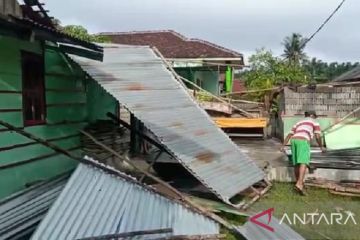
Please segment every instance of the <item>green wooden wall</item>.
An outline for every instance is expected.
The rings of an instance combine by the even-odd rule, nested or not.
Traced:
[[[42,47],[41,43],[37,42],[32,43],[7,37],[0,36],[0,119],[23,129],[22,96],[22,84],[20,51],[25,50],[40,54],[44,52],[45,56],[45,83],[47,112],[46,125],[41,125],[23,128],[27,131],[37,136],[50,141],[60,147],[67,149],[77,155],[81,155],[79,130],[91,121],[98,119],[104,119],[107,111],[116,112],[117,102],[91,79],[86,79],[84,74],[79,67],[72,64],[54,47]],[[0,199],[23,188],[28,184],[43,180],[73,169],[77,163],[65,156],[56,153],[48,148],[33,142],[14,132],[8,131],[0,126]]]

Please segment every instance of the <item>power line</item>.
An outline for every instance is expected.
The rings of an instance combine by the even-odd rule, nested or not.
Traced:
[[[320,26],[304,43],[303,46],[304,46],[314,38],[329,21],[342,6],[345,2],[347,0],[342,0],[342,1],[337,7],[329,16]]]

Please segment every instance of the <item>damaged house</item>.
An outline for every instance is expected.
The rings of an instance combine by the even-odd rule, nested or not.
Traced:
[[[101,46],[83,41],[65,34],[58,30],[53,26],[41,4],[36,1],[27,2],[21,6],[15,1],[1,1],[0,38],[0,134],[0,197],[5,205],[0,211],[7,219],[1,233],[11,239],[30,233],[37,225],[60,191],[60,186],[51,184],[47,187],[42,187],[44,183],[49,182],[74,170],[79,163],[73,159],[80,159],[85,153],[80,131],[84,129],[91,130],[91,124],[104,120],[109,120],[108,115],[118,117],[119,103],[123,104],[133,115],[150,130],[158,143],[205,186],[208,190],[227,203],[231,204],[230,199],[264,178],[263,173],[211,120],[204,110],[200,108],[169,70],[163,60],[149,47],[110,45]],[[47,199],[47,191],[42,192],[38,189],[55,189],[51,199],[38,208],[32,208],[36,202],[28,202],[35,196],[43,196]],[[18,213],[19,206],[25,213],[20,215],[8,214],[12,212]],[[25,211],[25,206],[37,210],[37,212]],[[100,124],[101,130],[105,129],[106,124]],[[55,150],[48,146],[54,146],[62,151]]]
[[[71,63],[65,53],[75,49],[68,47],[69,43],[80,47],[85,50],[81,53],[93,57],[102,57],[102,48],[94,44],[82,41],[58,31],[49,22],[41,24],[31,18],[35,12],[30,11],[35,6],[27,5],[21,6],[15,1],[1,1],[1,5],[0,30],[0,120],[10,124],[17,128],[28,132],[38,137],[46,140],[80,156],[82,154],[79,130],[84,128],[90,122],[96,119],[106,119],[106,112],[117,113],[117,102],[92,80],[88,79],[78,66]],[[1,125],[0,132],[0,199],[39,181],[45,180],[73,169],[77,164],[64,155],[55,153],[47,148]],[[99,109],[96,104],[103,105]]]

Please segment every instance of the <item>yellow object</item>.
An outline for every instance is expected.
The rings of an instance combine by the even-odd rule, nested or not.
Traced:
[[[213,118],[218,127],[223,128],[265,128],[267,124],[267,122],[266,118],[256,118],[252,119],[242,118]]]

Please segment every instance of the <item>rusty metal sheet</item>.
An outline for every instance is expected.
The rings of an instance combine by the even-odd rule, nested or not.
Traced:
[[[161,229],[172,229],[172,233],[154,235],[157,238],[175,235],[206,235],[219,234],[220,230],[219,224],[203,214],[199,210],[195,210],[180,202],[170,198],[145,185],[140,183],[135,179],[110,167],[95,162],[89,158],[85,159],[93,162],[92,166],[83,163],[78,166],[58,198],[35,232],[31,239],[36,240],[54,239],[69,240],[138,231]],[[149,236],[137,236],[136,239],[149,239]],[[151,234],[150,239],[154,238]],[[101,169],[95,165],[101,166]]]
[[[264,178],[264,174],[249,157],[240,150],[222,130],[218,128],[211,118],[194,100],[166,67],[162,59],[158,57],[150,47],[142,46],[130,46],[109,44],[104,46],[104,62],[99,62],[72,55],[71,58],[76,62],[95,80],[143,123],[188,171],[192,173],[201,183],[225,202],[231,204],[229,199]]]
[[[306,240],[301,235],[296,232],[291,228],[285,224],[280,222],[279,220],[274,217],[271,217],[271,221],[269,223],[269,219],[267,215],[265,215],[257,219],[259,222],[271,228],[271,230],[265,228],[254,223],[250,221],[246,222],[245,225],[238,227],[237,230],[245,239],[250,240],[258,240],[262,239],[271,240]]]
[[[4,240],[7,239],[20,239],[24,236],[34,231],[40,222],[45,216],[48,210],[60,194],[69,178],[71,174],[65,174],[43,182],[34,185],[26,189],[16,193],[0,201],[0,239]]]

